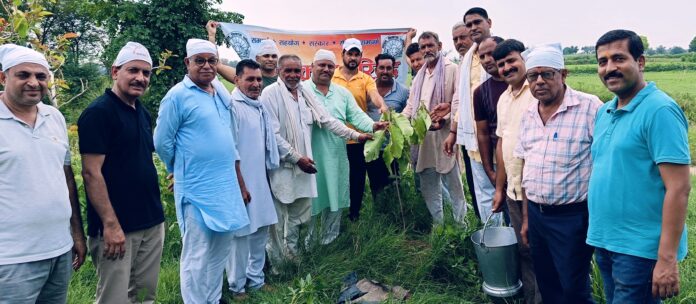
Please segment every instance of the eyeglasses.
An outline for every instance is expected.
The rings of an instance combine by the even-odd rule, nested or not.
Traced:
[[[214,57],[207,59],[206,59],[198,57],[196,58],[195,58],[193,62],[194,62],[196,66],[202,67],[204,66],[206,62],[211,66],[216,66],[219,61],[219,59],[215,57]]]
[[[527,77],[528,82],[535,82],[537,81],[539,76],[541,76],[543,80],[552,80],[554,77],[556,72],[560,72],[556,70],[551,70],[549,71],[544,71],[540,73],[533,72],[529,73],[526,74],[526,79]]]

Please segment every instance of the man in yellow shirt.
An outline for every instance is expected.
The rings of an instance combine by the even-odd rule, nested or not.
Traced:
[[[344,40],[342,55],[343,65],[336,69],[331,81],[348,89],[354,97],[360,108],[367,113],[367,103],[371,102],[384,113],[388,109],[377,89],[375,81],[372,77],[359,69],[362,58],[362,46],[360,40],[353,38]],[[377,160],[366,164],[363,153],[364,143],[349,142],[347,146],[347,152],[350,168],[350,207],[349,218],[353,221],[358,219],[363,197],[366,173],[369,174],[373,196],[388,183],[388,179],[386,167],[382,161]]]

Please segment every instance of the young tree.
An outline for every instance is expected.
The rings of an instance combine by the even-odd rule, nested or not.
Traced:
[[[44,1],[38,0],[21,1],[17,0],[11,1],[0,1],[2,12],[0,16],[0,45],[10,43],[30,47],[39,52],[44,54],[50,66],[50,72],[53,76],[49,84],[49,101],[56,107],[60,107],[58,95],[69,88],[63,77],[62,68],[65,62],[66,52],[70,45],[70,40],[75,38],[79,35],[71,32],[56,33],[55,35],[46,35],[41,25],[45,18],[53,14],[44,7]]]
[[[694,36],[694,37],[691,41],[689,45],[689,52],[696,52],[696,36]]]

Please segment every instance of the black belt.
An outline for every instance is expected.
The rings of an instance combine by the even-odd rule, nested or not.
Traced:
[[[549,215],[556,215],[578,213],[587,213],[588,209],[587,200],[583,201],[574,203],[559,205],[555,205],[539,204],[530,200],[528,200],[530,206],[540,211],[541,213]]]

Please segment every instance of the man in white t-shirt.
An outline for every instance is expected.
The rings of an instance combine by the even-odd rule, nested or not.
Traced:
[[[11,44],[0,45],[0,63],[2,67],[0,81],[6,90],[0,97],[0,176],[0,248],[0,303],[66,303],[68,286],[73,269],[77,270],[84,261],[86,250],[75,183],[70,162],[70,150],[65,119],[58,110],[40,102],[48,91],[49,67],[43,55],[31,49]]]

